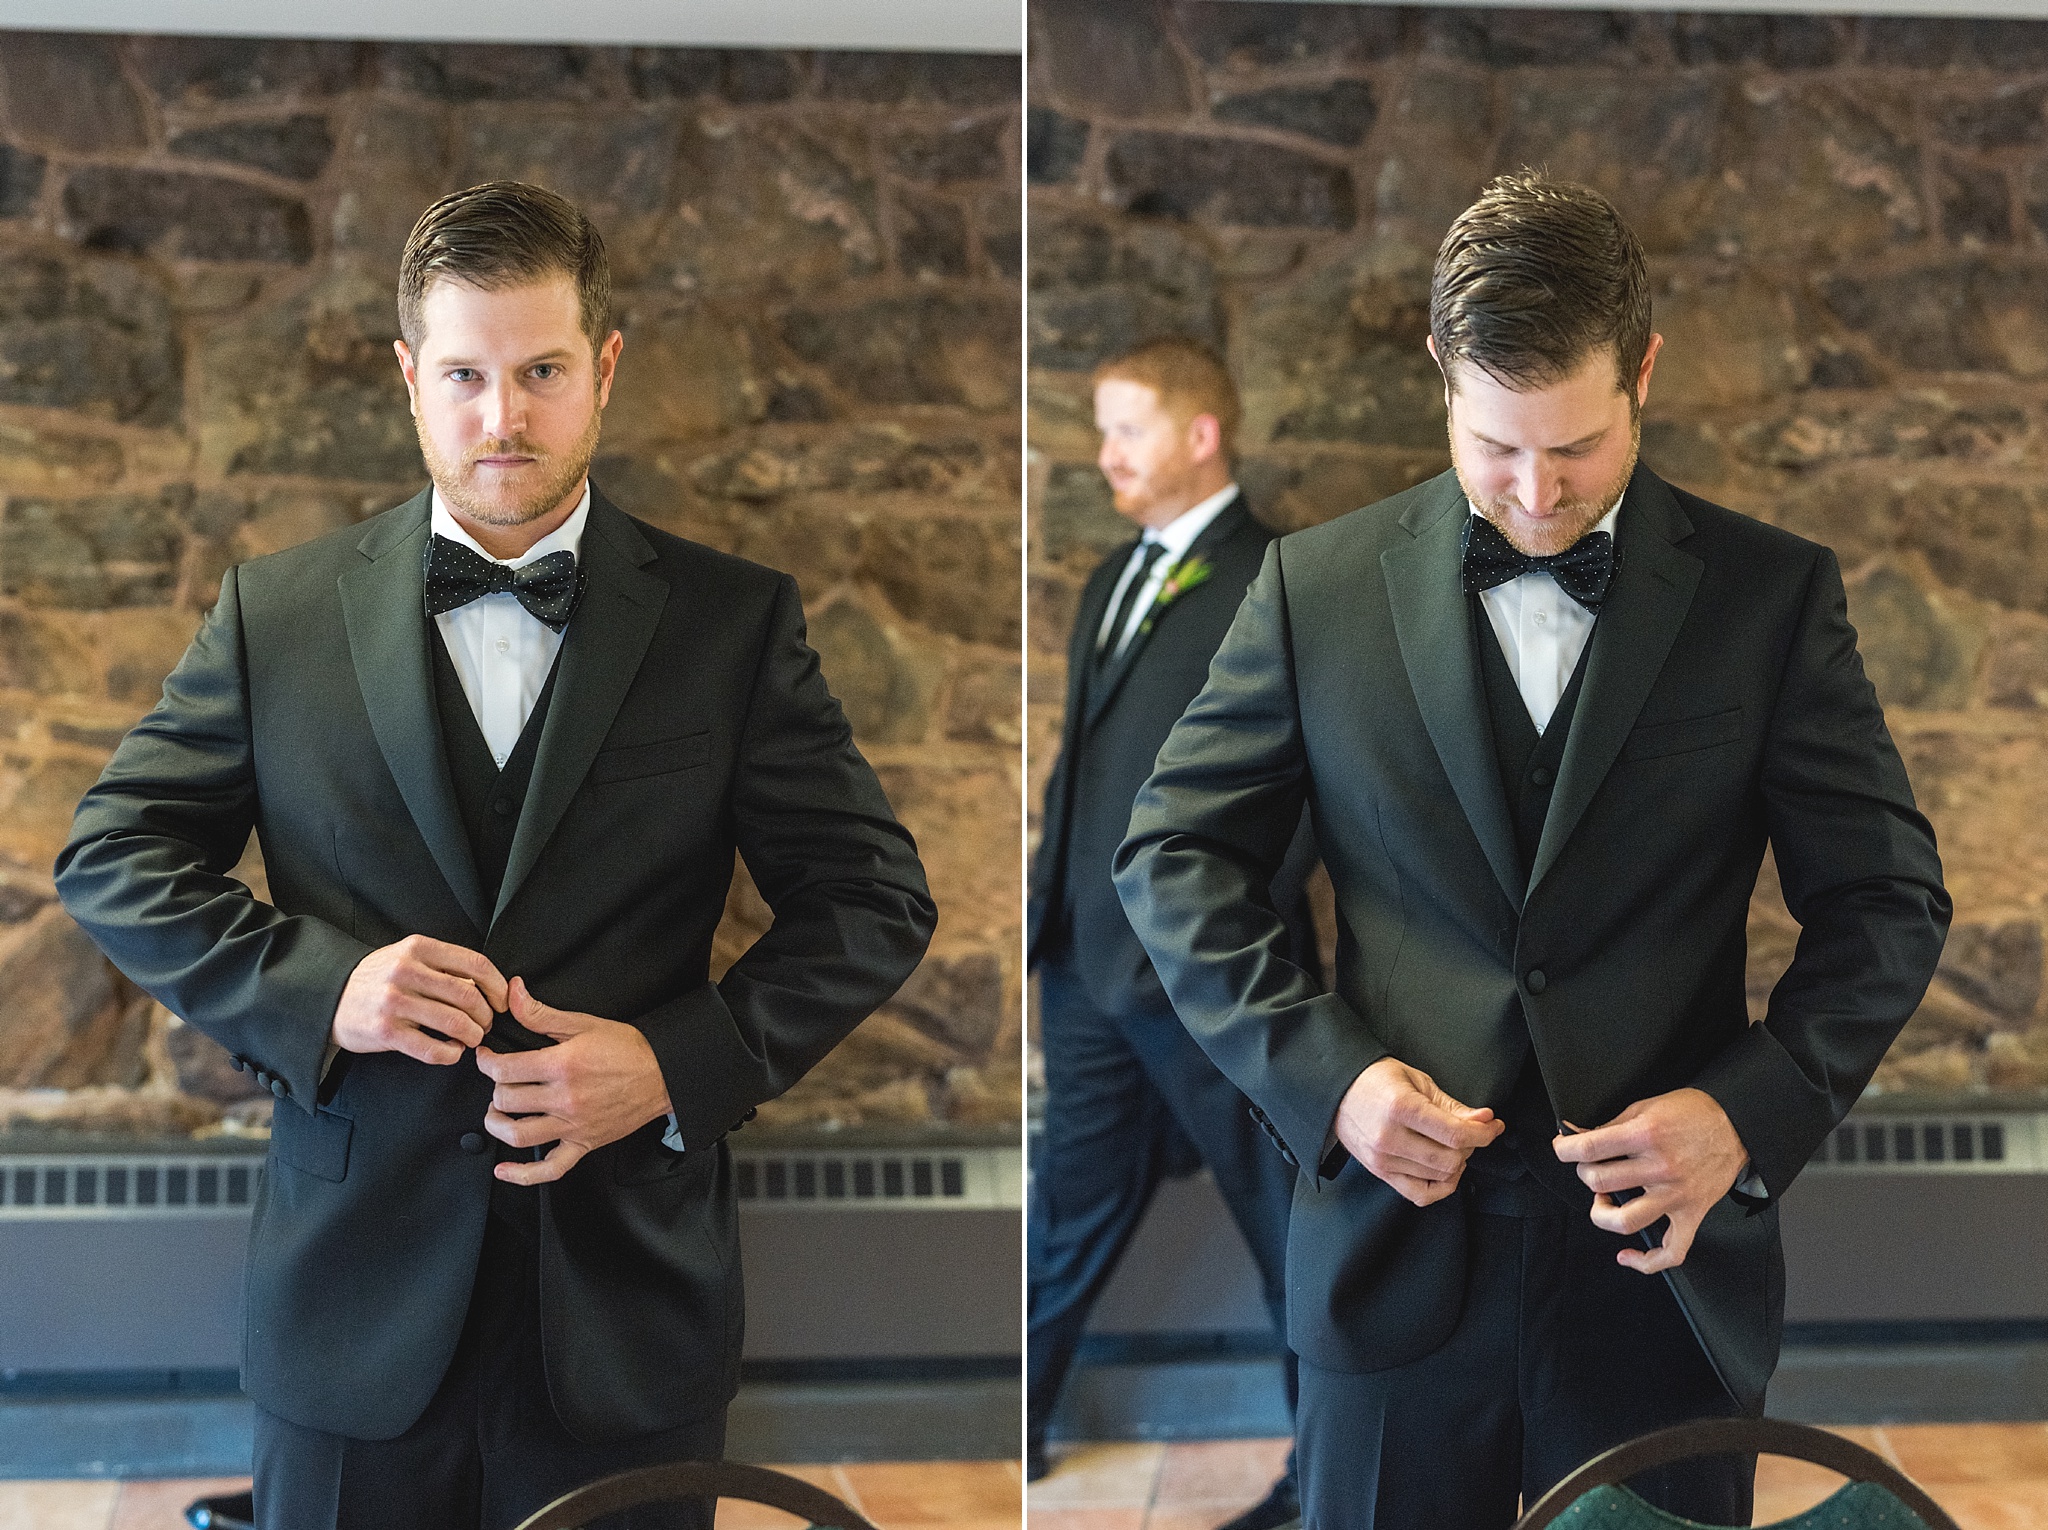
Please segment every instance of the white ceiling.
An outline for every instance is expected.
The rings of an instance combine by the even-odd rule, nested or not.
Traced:
[[[0,0],[0,29],[453,41],[1001,52],[1021,50],[1022,0],[579,0],[295,0],[69,0],[55,8],[46,0]]]

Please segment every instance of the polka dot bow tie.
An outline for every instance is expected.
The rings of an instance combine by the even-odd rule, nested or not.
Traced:
[[[428,616],[439,616],[489,594],[511,593],[531,615],[559,633],[566,626],[580,593],[582,583],[575,553],[563,549],[517,568],[497,563],[448,538],[434,534],[430,542],[425,575],[425,603]]]
[[[1563,552],[1546,556],[1531,556],[1515,548],[1494,524],[1478,515],[1469,516],[1462,557],[1462,585],[1467,594],[1479,593],[1531,572],[1549,572],[1565,592],[1588,610],[1597,611],[1609,587],[1616,563],[1612,536],[1606,531],[1593,531]]]

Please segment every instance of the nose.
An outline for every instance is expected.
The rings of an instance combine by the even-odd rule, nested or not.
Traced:
[[[495,381],[485,392],[481,400],[482,412],[480,423],[484,431],[491,439],[502,441],[515,439],[524,432],[524,396],[514,379],[504,378]]]
[[[1563,497],[1563,475],[1539,454],[1531,454],[1532,459],[1517,472],[1515,486],[1517,495],[1526,513],[1533,515],[1543,515],[1551,513]]]
[[[1104,438],[1098,452],[1098,467],[1106,476],[1119,464],[1119,455],[1109,438]]]

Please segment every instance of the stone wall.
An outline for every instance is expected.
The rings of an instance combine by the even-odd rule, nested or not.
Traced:
[[[579,201],[607,235],[627,343],[596,476],[625,507],[661,526],[796,573],[828,678],[923,852],[943,914],[932,955],[900,996],[763,1119],[849,1122],[1012,1121],[1018,1109],[1019,474],[1016,440],[1020,261],[1018,64],[1004,57],[224,41],[10,34],[0,44],[0,1127],[10,1119],[184,1130],[263,1113],[212,1043],[155,1008],[114,975],[52,901],[48,870],[77,801],[126,729],[149,708],[230,564],[381,512],[425,483],[391,346],[396,261],[415,216],[440,193],[497,176],[540,181]],[[727,960],[768,917],[743,881],[719,944]]]
[[[1494,174],[1528,165],[1596,186],[1613,198],[1649,248],[1663,350],[1644,427],[1644,460],[1684,487],[1829,544],[1841,555],[1864,657],[1943,851],[1957,919],[1939,979],[1878,1076],[1886,1091],[2023,1095],[2048,1087],[2048,1019],[2041,1010],[2044,914],[2048,914],[2048,84],[2048,23],[1437,9],[1187,0],[1032,0],[1029,92],[1031,541],[1030,729],[1037,792],[1056,743],[1064,639],[1085,569],[1125,536],[1094,470],[1085,370],[1101,356],[1159,332],[1188,331],[1224,345],[1246,396],[1241,481],[1278,526],[1307,525],[1384,496],[1447,467],[1440,382],[1424,349],[1429,264],[1446,225]],[[1752,917],[1752,995],[1760,1004],[1797,936],[1767,871]]]

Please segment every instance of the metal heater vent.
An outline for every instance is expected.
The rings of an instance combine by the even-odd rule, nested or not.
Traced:
[[[2048,1168],[2048,1136],[2041,1116],[2030,1112],[1965,1114],[1853,1115],[1836,1129],[1811,1162],[1810,1168],[1825,1172],[2016,1173],[2039,1173]]]
[[[1022,1154],[1015,1148],[988,1147],[944,1150],[852,1149],[841,1151],[735,1151],[733,1167],[737,1196],[742,1204],[757,1209],[1012,1209],[1022,1207]]]
[[[0,1156],[0,1221],[149,1217],[246,1216],[254,1202],[263,1159],[215,1154],[191,1157],[152,1155],[131,1157],[99,1155]]]

